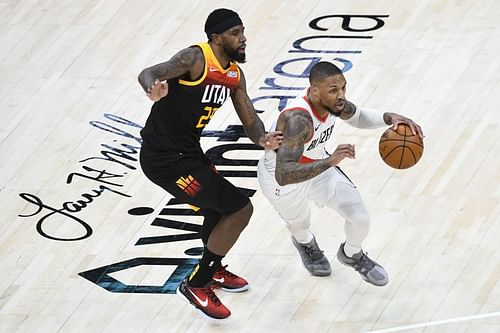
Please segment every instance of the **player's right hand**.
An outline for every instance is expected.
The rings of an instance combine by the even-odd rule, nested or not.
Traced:
[[[147,96],[153,101],[158,101],[162,98],[166,96],[168,93],[168,83],[164,82],[161,82],[161,81],[157,79],[154,83],[148,90],[147,92]]]
[[[266,133],[263,140],[261,140],[261,146],[265,148],[267,150],[275,150],[279,148],[283,140],[283,136],[282,131],[275,131],[267,133]]]
[[[337,165],[345,158],[349,158],[354,159],[355,157],[355,146],[350,144],[339,144],[335,150],[329,158],[330,165],[333,166]]]

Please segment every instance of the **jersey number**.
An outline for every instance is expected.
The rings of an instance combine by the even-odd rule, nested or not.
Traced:
[[[206,106],[203,110],[207,112],[207,114],[205,115],[200,116],[198,123],[196,126],[196,128],[202,128],[206,126],[213,116],[218,109],[219,108]]]

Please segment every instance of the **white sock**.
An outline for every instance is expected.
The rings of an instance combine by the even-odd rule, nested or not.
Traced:
[[[296,235],[293,235],[296,241],[301,244],[306,244],[310,243],[313,239],[314,236],[313,235],[310,231],[306,231],[308,232],[300,233],[301,238],[297,237],[297,232]]]
[[[349,257],[351,257],[355,254],[360,252],[361,251],[361,247],[359,246],[353,246],[349,244],[346,242],[344,245],[344,253]]]

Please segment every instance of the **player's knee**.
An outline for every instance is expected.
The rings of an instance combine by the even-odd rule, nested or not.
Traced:
[[[359,209],[354,210],[350,213],[348,218],[347,218],[351,223],[355,225],[359,228],[369,228],[370,224],[370,218],[369,214],[365,208],[363,207],[359,207]]]
[[[343,183],[339,183],[337,186],[336,200],[336,204],[335,209],[348,221],[352,224],[360,228],[368,228],[370,224],[370,217],[366,207],[363,202],[357,190],[351,185]]]
[[[310,210],[308,209],[302,209],[295,213],[295,214],[287,216],[283,215],[281,215],[282,217],[287,223],[289,225],[293,228],[302,229],[308,229],[310,226]]]
[[[244,212],[248,217],[248,219],[249,221],[253,213],[254,209],[254,208],[251,202],[249,201],[247,205],[243,208]]]

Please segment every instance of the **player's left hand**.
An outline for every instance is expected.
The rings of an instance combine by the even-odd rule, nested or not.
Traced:
[[[260,144],[263,147],[267,150],[273,150],[278,149],[281,144],[283,140],[283,135],[281,131],[274,131],[272,132],[266,133],[264,137],[262,137]]]
[[[411,128],[413,135],[417,135],[421,138],[423,139],[424,137],[423,132],[420,126],[412,120],[401,115],[394,113],[390,113],[391,123],[393,125],[393,129],[396,130],[399,124],[403,124],[402,123],[407,125]]]
[[[147,94],[148,97],[153,101],[158,101],[164,97],[168,94],[168,83],[166,82],[161,82],[161,81],[157,79],[152,86],[148,89]]]

